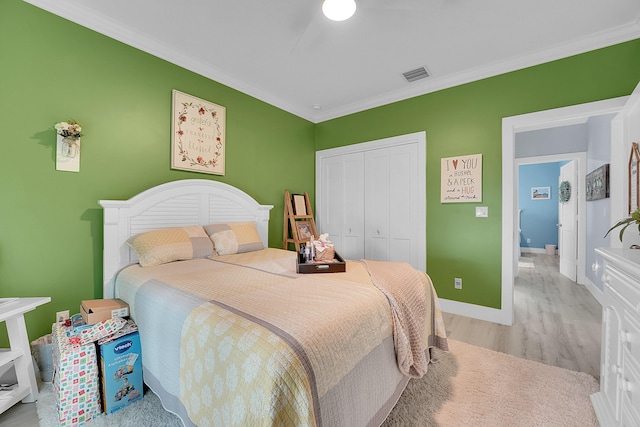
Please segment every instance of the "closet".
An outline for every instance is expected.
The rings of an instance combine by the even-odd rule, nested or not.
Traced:
[[[426,137],[425,132],[411,134],[316,152],[316,225],[319,233],[328,233],[338,252],[346,259],[368,259],[390,261],[405,261],[421,271],[426,271]]]

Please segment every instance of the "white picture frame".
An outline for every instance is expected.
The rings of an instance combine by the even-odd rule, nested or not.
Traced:
[[[551,198],[551,188],[548,186],[534,186],[536,187],[531,187],[531,200],[547,200]]]

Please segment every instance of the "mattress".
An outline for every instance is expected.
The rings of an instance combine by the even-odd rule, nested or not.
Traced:
[[[254,426],[293,425],[361,426],[381,424],[397,401],[408,380],[397,366],[392,309],[387,295],[374,285],[363,263],[348,261],[345,273],[299,275],[295,273],[296,253],[267,247],[260,251],[175,262],[152,267],[128,266],[116,278],[116,296],[127,302],[140,331],[145,382],[158,395],[166,409],[177,414],[186,425],[250,425]],[[423,355],[428,359],[430,346],[446,347],[446,339],[435,292],[429,280],[423,287],[429,314],[424,321]]]

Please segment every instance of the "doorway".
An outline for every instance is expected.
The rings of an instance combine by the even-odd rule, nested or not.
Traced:
[[[584,187],[577,177],[582,175],[586,162],[586,153],[570,153],[566,154],[519,158],[515,159],[518,170],[518,202],[519,220],[518,228],[519,234],[518,244],[520,252],[547,253],[557,250],[560,268],[559,272],[574,282],[578,282],[577,272],[582,271],[577,266],[586,264],[584,259],[578,260],[579,248],[584,245],[585,225],[585,198],[580,189]],[[560,203],[559,190],[562,181],[569,181],[571,190],[569,200]],[[548,189],[550,194],[535,198],[533,192]]]
[[[492,321],[508,325],[513,325],[514,289],[514,281],[518,266],[519,236],[517,227],[518,221],[517,194],[518,170],[515,153],[515,141],[517,132],[521,132],[559,127],[583,122],[592,116],[615,114],[622,110],[628,97],[621,97],[607,100],[505,118],[502,124],[502,228],[502,303],[499,312]],[[581,244],[578,250],[578,258],[583,260],[582,268],[578,265],[579,272],[584,273],[585,246]],[[584,179],[585,171],[578,170],[578,176]]]

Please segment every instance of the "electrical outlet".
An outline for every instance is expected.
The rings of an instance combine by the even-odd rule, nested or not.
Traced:
[[[529,238],[526,239],[527,244],[530,244],[531,243],[531,239]]]
[[[65,311],[56,312],[56,323],[62,322],[68,319],[69,319],[69,310],[65,310]]]
[[[462,289],[462,278],[456,278],[455,277],[454,282],[455,289]]]

